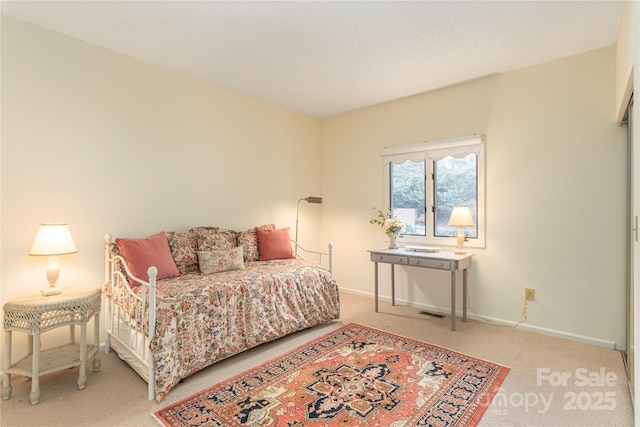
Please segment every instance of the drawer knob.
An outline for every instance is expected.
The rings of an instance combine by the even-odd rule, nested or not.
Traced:
[[[381,260],[383,259],[383,256],[378,256],[378,259]]]
[[[398,258],[398,262],[402,262],[402,258]]]
[[[441,263],[440,261],[438,264],[439,267],[442,267],[443,265],[442,261]]]

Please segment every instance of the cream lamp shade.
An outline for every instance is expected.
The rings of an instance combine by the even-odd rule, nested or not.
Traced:
[[[29,254],[35,256],[49,256],[47,271],[47,278],[50,286],[49,290],[42,292],[46,295],[53,295],[58,294],[62,291],[54,289],[59,275],[59,262],[58,255],[62,255],[76,253],[77,249],[70,231],[66,223],[50,222],[52,223],[42,223],[35,238]]]
[[[448,224],[450,226],[458,226],[457,243],[458,249],[454,252],[457,254],[464,254],[467,252],[463,250],[463,245],[466,238],[463,232],[462,227],[470,226],[474,226],[474,224],[471,213],[469,207],[465,206],[456,206],[453,210],[450,217]]]

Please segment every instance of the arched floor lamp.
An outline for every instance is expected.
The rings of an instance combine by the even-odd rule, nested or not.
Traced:
[[[308,203],[318,204],[322,204],[323,202],[323,198],[321,197],[316,197],[310,196],[308,197],[299,199],[297,205],[296,222],[295,243],[296,241],[295,248],[296,253],[297,255],[298,243],[298,232],[299,212],[300,203],[301,201],[305,201]]]

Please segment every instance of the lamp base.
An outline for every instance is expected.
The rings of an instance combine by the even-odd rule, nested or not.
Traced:
[[[463,248],[464,243],[466,239],[461,226],[460,226],[458,230],[458,233],[456,238],[457,244],[458,249],[453,253],[458,254],[462,255],[467,253],[466,252]]]
[[[41,292],[43,296],[51,296],[58,295],[62,293],[62,291],[61,289],[51,288],[50,289],[44,290],[41,291]]]

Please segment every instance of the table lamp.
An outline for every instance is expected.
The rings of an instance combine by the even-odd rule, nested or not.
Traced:
[[[463,250],[463,245],[466,238],[463,232],[462,227],[469,226],[474,226],[474,224],[469,207],[465,206],[456,206],[453,210],[448,223],[449,226],[458,226],[457,243],[458,249],[453,253],[458,254],[466,254],[466,251]]]
[[[62,255],[76,253],[77,249],[67,224],[52,222],[41,224],[30,251],[28,255],[39,256],[49,256],[47,271],[47,277],[50,287],[47,291],[42,291],[43,295],[47,296],[60,294],[62,290],[54,288],[56,284],[59,274],[59,262],[58,255]]]

